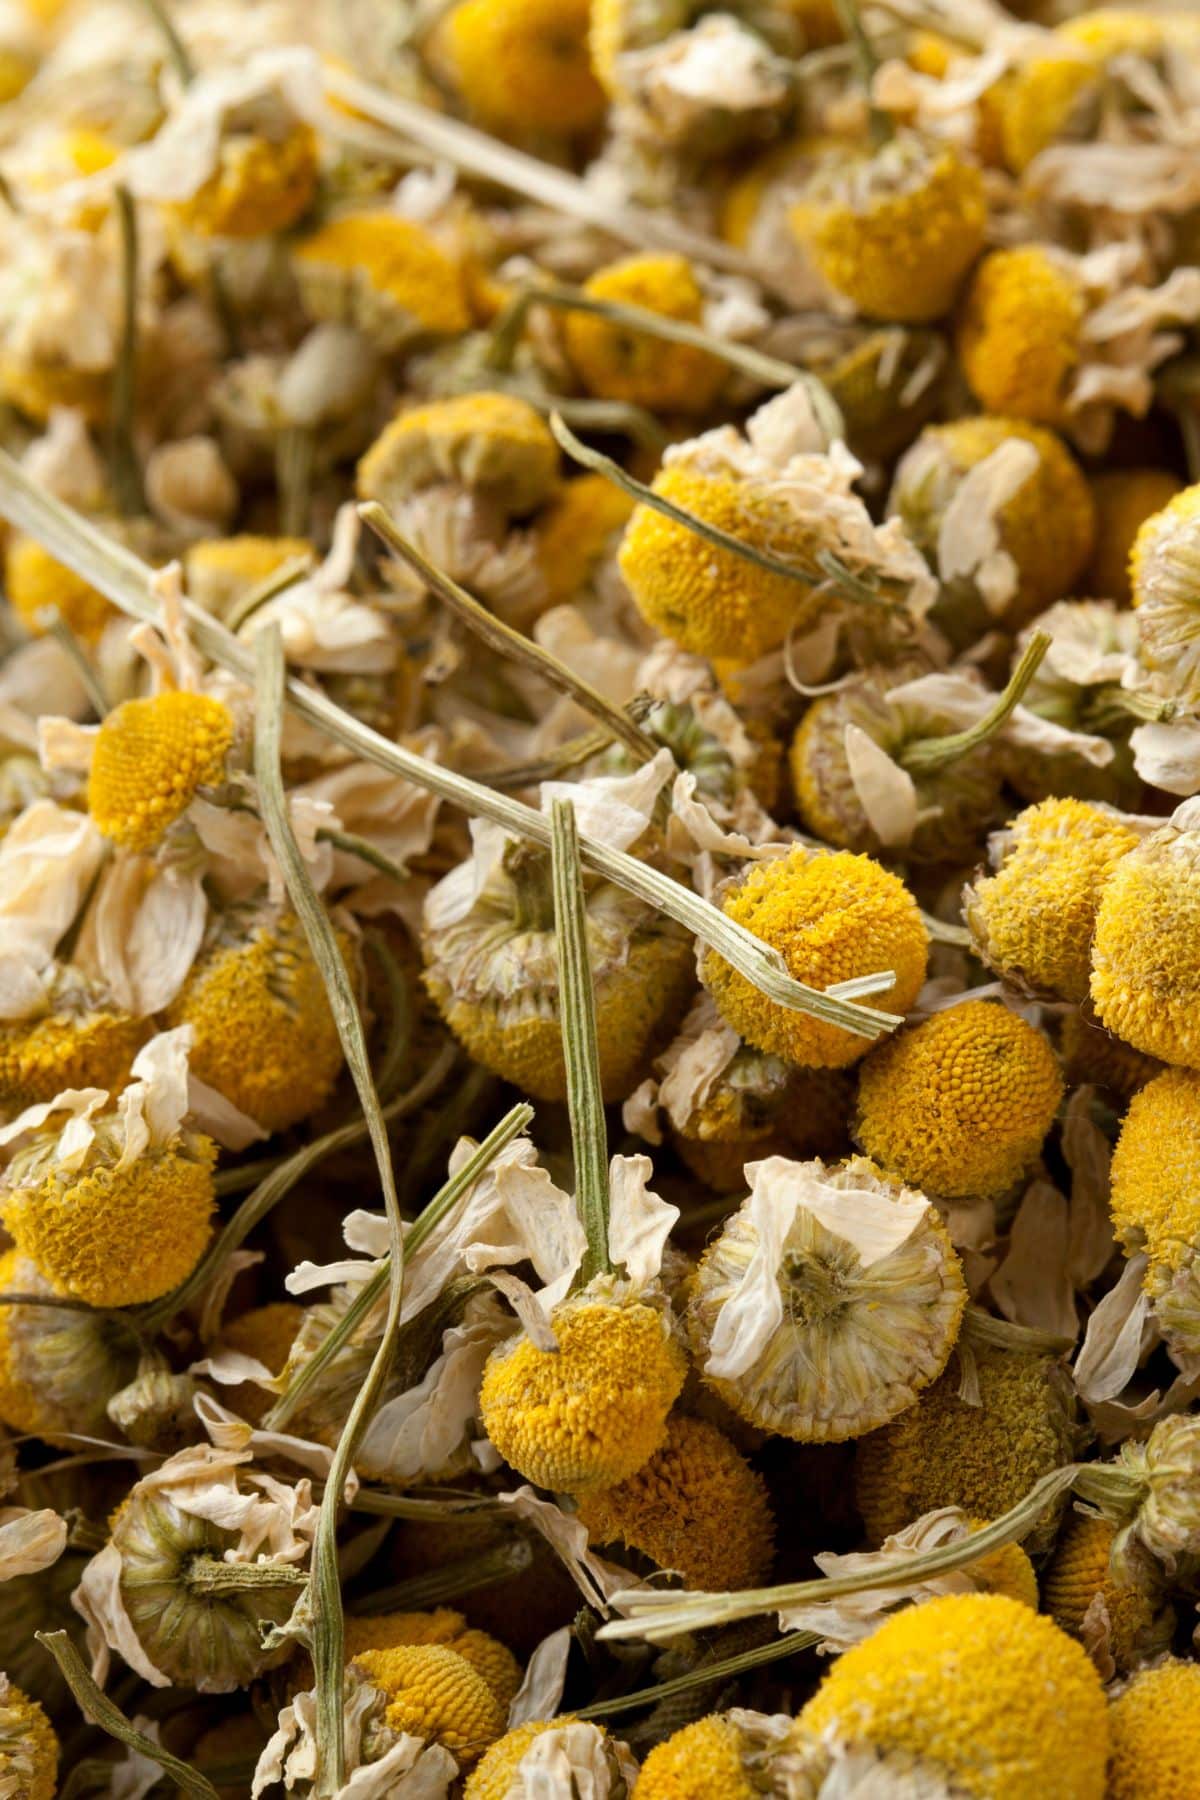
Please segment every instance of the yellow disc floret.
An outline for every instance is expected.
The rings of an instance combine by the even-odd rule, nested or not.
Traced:
[[[285,230],[306,211],[315,194],[318,174],[318,145],[315,133],[306,124],[295,124],[276,140],[256,133],[236,133],[221,145],[217,167],[191,197],[172,206],[173,215],[182,226],[205,237],[254,238]]]
[[[548,607],[575,599],[609,551],[613,550],[632,510],[632,500],[600,474],[587,474],[565,483],[537,517],[534,526],[534,544]]]
[[[553,1352],[538,1348],[522,1332],[493,1352],[486,1366],[481,1391],[481,1414],[490,1440],[509,1464],[537,1486],[570,1494],[615,1486],[643,1466],[665,1440],[668,1415],[682,1385],[686,1360],[661,1313],[641,1303],[620,1305],[579,1298],[555,1310],[552,1322],[560,1349]]]
[[[1006,1596],[948,1595],[905,1609],[839,1658],[799,1717],[800,1730],[852,1746],[866,1745],[885,1756],[907,1752],[958,1792],[985,1800],[1023,1800],[1042,1792],[1062,1800],[1103,1800],[1108,1729],[1103,1685],[1085,1652],[1052,1622]]]
[[[1097,132],[1107,60],[1117,54],[1155,55],[1163,45],[1165,21],[1173,15],[1116,8],[1101,8],[1066,23],[1046,37],[1040,53],[1026,57],[1000,87],[1001,128],[1005,158],[1013,172],[1021,173],[1043,149],[1060,140],[1083,141]]]
[[[798,848],[781,860],[753,864],[723,900],[723,912],[781,953],[793,978],[822,990],[834,984],[882,970],[894,971],[895,985],[871,999],[874,1006],[903,1016],[913,1003],[925,977],[928,941],[917,903],[900,879],[866,856],[843,852],[817,856]],[[757,1048],[809,1067],[841,1067],[857,1060],[870,1048],[869,1040],[772,1002],[711,949],[703,957],[702,978],[721,1012],[741,1038]]]
[[[280,1131],[308,1116],[329,1096],[342,1066],[342,1048],[322,977],[297,918],[288,912],[257,918],[244,934],[230,938],[221,932],[197,961],[168,1012],[169,1025],[192,1024],[194,1032],[190,1070],[269,1131]]]
[[[1200,833],[1165,825],[1117,863],[1101,895],[1093,944],[1091,997],[1101,1023],[1135,1048],[1171,1064],[1200,1069]]]
[[[382,209],[348,213],[329,220],[299,240],[292,253],[305,308],[315,320],[352,323],[382,351],[392,353],[419,339],[454,335],[468,329],[471,316],[462,268],[422,225]]]
[[[640,1800],[754,1800],[760,1791],[743,1762],[741,1733],[729,1718],[715,1713],[687,1726],[651,1750],[642,1767],[637,1786]]]
[[[1169,1644],[1175,1615],[1150,1588],[1118,1580],[1110,1568],[1110,1555],[1116,1530],[1111,1521],[1074,1512],[1068,1518],[1042,1581],[1042,1605],[1063,1630],[1079,1638],[1085,1626],[1104,1630],[1106,1648],[1118,1673],[1127,1673]]]
[[[5,1676],[0,1675],[0,1791],[11,1794],[14,1800],[55,1800],[60,1746],[55,1732],[41,1705],[11,1684]]]
[[[443,1745],[464,1768],[476,1761],[504,1729],[504,1710],[482,1676],[454,1651],[438,1644],[365,1650],[355,1656],[351,1666],[388,1697],[383,1720],[391,1729]]]
[[[1140,835],[1114,811],[1073,799],[1051,799],[1022,811],[1011,823],[992,852],[997,872],[979,877],[965,894],[964,913],[978,955],[1010,984],[1046,997],[1082,1002],[1088,997],[1091,967],[1091,946],[1101,891],[1120,858],[1138,845]]]
[[[1172,1346],[1193,1356],[1200,1348],[1200,1271],[1197,1267],[1197,1251],[1200,1247],[1200,1072],[1170,1068],[1147,1083],[1129,1103],[1112,1160],[1111,1212],[1114,1230],[1128,1256],[1144,1252],[1148,1260],[1144,1285],[1154,1300],[1159,1323]]]
[[[903,131],[869,159],[835,152],[819,166],[790,215],[793,227],[823,279],[866,317],[915,324],[939,318],[950,308],[961,280],[982,246],[987,211],[980,171],[948,146],[934,147]]]
[[[1000,1003],[971,1000],[942,1011],[880,1046],[862,1066],[855,1134],[868,1155],[923,1192],[942,1198],[1003,1195],[1026,1171],[1038,1156],[1062,1098],[1063,1084],[1055,1054],[1046,1036]]]
[[[556,444],[544,420],[525,400],[502,393],[478,392],[424,405],[399,414],[377,438],[358,465],[359,495],[393,508],[414,493],[439,483],[456,483],[484,496],[512,516],[526,514],[546,500],[556,485],[559,458]]]
[[[704,1420],[677,1414],[669,1420],[666,1441],[637,1472],[615,1487],[590,1491],[581,1498],[578,1512],[594,1545],[618,1544],[647,1556],[661,1569],[678,1571],[686,1587],[712,1591],[760,1585],[769,1572],[773,1543],[773,1522],[764,1482],[718,1428]]]
[[[1173,1659],[1137,1674],[1110,1707],[1111,1756],[1106,1800],[1189,1800],[1196,1791],[1197,1768],[1200,1761],[1200,1666],[1194,1662]]]
[[[586,389],[595,396],[664,411],[703,413],[709,409],[725,378],[725,366],[705,350],[691,345],[666,341],[594,314],[568,312],[563,328],[567,352]],[[600,270],[585,284],[583,292],[592,299],[632,305],[690,325],[701,323],[705,298],[691,264],[682,256],[663,253],[627,257]]]
[[[103,835],[125,848],[146,851],[154,848],[170,825],[184,812],[200,788],[220,783],[234,733],[233,718],[225,704],[208,696],[182,691],[166,691],[150,698],[126,701],[105,718],[96,739],[88,785],[88,808]]]
[[[28,1020],[0,1023],[0,1104],[17,1109],[39,1101],[48,1101],[69,1088],[98,1087],[117,1094],[128,1079],[131,1064],[146,1035],[145,1023],[107,1004],[79,1011],[58,1004],[48,1014]]]
[[[1145,668],[1159,677],[1166,692],[1191,708],[1200,703],[1200,595],[1196,573],[1200,558],[1200,483],[1183,489],[1159,511],[1148,517],[1138,532],[1130,557],[1130,576],[1133,604],[1137,610],[1140,661]]]
[[[1179,478],[1165,469],[1144,467],[1103,472],[1090,478],[1096,517],[1095,545],[1085,579],[1085,592],[1128,606],[1132,599],[1130,561],[1135,541],[1144,522],[1164,509],[1183,488]]]
[[[104,629],[119,614],[111,602],[77,574],[55,559],[34,539],[17,534],[8,544],[5,553],[5,589],[7,598],[25,626],[34,633],[46,629],[38,617],[44,608],[55,607],[71,632],[85,644],[94,644]]]
[[[347,1617],[345,1623],[345,1648],[347,1657],[356,1657],[364,1651],[435,1644],[450,1649],[463,1658],[484,1680],[506,1712],[521,1683],[521,1668],[511,1650],[485,1631],[469,1627],[463,1614],[445,1607],[428,1612],[399,1612]]]
[[[442,22],[436,35],[435,52],[470,114],[489,130],[526,139],[543,135],[577,137],[597,126],[605,109],[605,95],[594,74],[588,48],[589,0],[459,0]]]
[[[1054,425],[1064,423],[1071,384],[1082,357],[1081,330],[1086,312],[1083,285],[1064,259],[1045,246],[1030,245],[993,251],[981,263],[969,287],[958,330],[957,345],[961,365],[976,399],[987,412]]]

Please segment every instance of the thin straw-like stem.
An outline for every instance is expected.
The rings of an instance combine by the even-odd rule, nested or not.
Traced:
[[[1051,635],[1039,630],[1031,638],[1006,687],[989,710],[972,726],[958,733],[916,740],[906,745],[898,754],[897,760],[911,773],[931,773],[948,766],[986,741],[1005,723],[1019,704],[1052,643]]]
[[[584,1286],[597,1275],[610,1273],[607,1134],[602,1096],[594,987],[587,944],[587,920],[574,811],[569,801],[555,800],[552,810],[552,864],[560,1019],[574,1163],[576,1205],[587,1243],[579,1274],[579,1286]]]

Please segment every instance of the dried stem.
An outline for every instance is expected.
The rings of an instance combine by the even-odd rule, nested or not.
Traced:
[[[134,430],[138,377],[138,312],[139,236],[135,201],[126,186],[118,184],[114,196],[121,243],[122,317],[119,348],[113,372],[111,457],[113,485],[119,511],[128,518],[145,513],[146,504],[142,476],[135,445]]]
[[[898,754],[897,761],[911,773],[929,774],[948,766],[985,742],[1006,722],[1020,702],[1052,643],[1050,635],[1039,630],[1031,638],[1006,687],[989,710],[971,727],[955,734],[916,740],[906,745]]]
[[[555,800],[552,810],[552,862],[560,1019],[573,1150],[576,1207],[588,1241],[577,1281],[583,1287],[597,1275],[612,1273],[609,1249],[609,1186],[606,1127],[602,1096],[594,988],[587,944],[587,919],[574,811],[570,801]]]

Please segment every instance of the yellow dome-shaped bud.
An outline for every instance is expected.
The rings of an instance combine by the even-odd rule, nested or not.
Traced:
[[[443,1745],[464,1769],[474,1763],[504,1731],[504,1709],[481,1675],[454,1651],[438,1644],[366,1650],[356,1655],[351,1666],[387,1697],[383,1721],[393,1730]]]
[[[835,1168],[774,1158],[754,1166],[752,1194],[707,1248],[690,1285],[687,1326],[703,1377],[738,1416],[763,1429],[805,1442],[840,1441],[867,1433],[912,1405],[918,1393],[940,1374],[955,1343],[967,1293],[958,1258],[934,1208],[860,1157]],[[837,1229],[862,1205],[873,1211],[881,1240],[868,1246],[859,1235]],[[763,1270],[765,1219],[772,1219],[778,1249]]]
[[[794,229],[823,279],[867,318],[920,324],[940,317],[950,309],[961,280],[982,246],[987,212],[981,174],[952,148],[927,144],[903,131],[869,158],[832,153],[818,168],[789,215]]]
[[[925,977],[928,941],[917,903],[900,879],[867,857],[843,852],[819,856],[798,848],[782,859],[751,865],[723,900],[723,912],[782,954],[791,976],[820,990],[855,977],[890,969],[896,974],[895,986],[872,998],[872,1005],[903,1016],[913,1003]],[[868,1040],[772,1002],[711,949],[703,957],[702,978],[722,1014],[745,1041],[761,1050],[809,1067],[842,1067],[861,1058],[871,1046]]]
[[[10,1683],[6,1676],[0,1675],[0,1790],[11,1794],[14,1800],[53,1800],[56,1793],[60,1746],[55,1732],[41,1705]]]
[[[714,1591],[756,1586],[767,1578],[772,1557],[774,1525],[764,1483],[716,1425],[677,1413],[668,1422],[666,1440],[640,1469],[617,1486],[587,1492],[580,1498],[579,1515],[594,1545],[620,1544],[647,1557],[661,1569],[678,1571],[686,1587]]]
[[[510,1729],[491,1746],[467,1778],[462,1800],[526,1800],[544,1784],[547,1769],[564,1757],[571,1770],[569,1785],[572,1794],[585,1787],[591,1800],[626,1800],[638,1776],[637,1766],[624,1743],[609,1737],[603,1726],[564,1716],[551,1720],[532,1721]],[[537,1742],[553,1733],[553,1744],[545,1747]],[[528,1769],[521,1767],[532,1752],[530,1760],[539,1766]],[[551,1759],[542,1760],[541,1751],[548,1746]],[[574,1757],[579,1758],[579,1775],[577,1779]]]
[[[170,825],[184,812],[201,787],[217,785],[223,778],[226,757],[234,737],[233,717],[224,703],[204,695],[180,691],[166,691],[151,698],[126,701],[104,719],[96,740],[88,786],[88,810],[104,835],[123,847],[144,851],[153,849]]]
[[[305,539],[242,534],[231,537],[201,540],[189,546],[183,557],[189,598],[214,616],[223,619],[235,604],[264,583],[287,564],[299,558],[313,558],[312,545]]]
[[[193,196],[172,206],[173,217],[186,229],[208,238],[257,238],[287,229],[305,212],[315,196],[318,174],[318,144],[315,132],[306,124],[295,124],[275,138],[250,132],[235,133],[221,145],[217,166]]]
[[[1200,1349],[1200,1273],[1195,1262],[1200,1242],[1200,1073],[1187,1069],[1168,1069],[1147,1083],[1130,1101],[1113,1156],[1110,1204],[1114,1229],[1128,1256],[1144,1252],[1149,1260],[1144,1283],[1165,1336],[1174,1348],[1190,1356]]]
[[[1107,1708],[1101,1681],[1085,1652],[1052,1622],[1004,1595],[947,1595],[903,1610],[839,1658],[798,1717],[800,1731],[850,1746],[867,1745],[885,1758],[897,1752],[914,1756],[926,1777],[939,1775],[951,1791],[983,1800],[1028,1800],[1037,1793],[1054,1794],[1057,1800],[1103,1800],[1108,1742]]]
[[[217,1350],[232,1350],[251,1357],[262,1364],[273,1375],[280,1375],[286,1366],[293,1342],[305,1316],[303,1307],[293,1302],[276,1302],[249,1310],[223,1323],[216,1346]],[[259,1424],[271,1404],[270,1391],[252,1381],[244,1381],[221,1388],[222,1403],[253,1424]]]
[[[1117,1579],[1110,1569],[1110,1556],[1116,1529],[1110,1521],[1074,1512],[1066,1520],[1054,1554],[1043,1575],[1042,1598],[1044,1608],[1062,1629],[1076,1637],[1093,1635],[1100,1638],[1118,1673],[1126,1674],[1168,1647],[1174,1629],[1174,1613],[1156,1590]]]
[[[345,1623],[345,1647],[347,1659],[356,1657],[365,1651],[435,1644],[455,1651],[481,1676],[506,1713],[521,1683],[521,1667],[508,1647],[485,1631],[469,1627],[463,1614],[446,1607],[429,1612],[400,1612],[347,1617]]]
[[[1101,1023],[1139,1051],[1176,1065],[1200,1069],[1200,832],[1168,825],[1150,835],[1117,864],[1101,895],[1092,954],[1091,997]]]
[[[632,500],[600,474],[586,474],[564,484],[538,516],[534,525],[535,550],[545,589],[547,607],[575,599],[610,550],[615,551],[619,536],[632,511]]]
[[[821,609],[815,588],[747,561],[645,505],[638,505],[629,521],[620,551],[620,569],[640,612],[650,625],[695,654],[751,662],[780,645],[791,629],[803,630]],[[680,455],[660,470],[652,484],[654,493],[710,526],[718,528],[761,551],[805,565],[810,547],[796,518],[781,498],[735,473]]]
[[[962,369],[976,398],[987,412],[1052,425],[1064,423],[1071,383],[1082,358],[1081,332],[1087,303],[1080,279],[1050,247],[1031,245],[991,252],[981,263],[969,287],[958,328],[957,346]]]
[[[867,1154],[904,1180],[939,1198],[1004,1195],[1038,1157],[1062,1098],[1063,1084],[1055,1053],[1045,1035],[998,1002],[970,1001],[945,1009],[881,1045],[864,1063],[860,1078],[855,1135]]]
[[[559,457],[554,440],[543,418],[525,400],[502,393],[480,392],[432,402],[397,415],[377,438],[358,465],[359,495],[393,509],[420,489],[451,481],[475,491],[512,516],[527,514],[549,497],[557,482]]]
[[[605,111],[605,95],[593,72],[588,48],[589,0],[457,0],[436,31],[434,53],[470,115],[491,131],[518,138],[577,137],[593,130]]]
[[[568,355],[589,394],[667,412],[704,413],[709,409],[726,377],[725,365],[702,349],[663,340],[592,314],[571,312],[564,317],[563,334]],[[705,298],[691,264],[682,256],[662,253],[631,256],[600,269],[584,286],[584,293],[595,300],[630,304],[688,324],[701,323]]]
[[[1022,61],[1000,88],[1001,124],[1004,155],[1013,172],[1022,173],[1041,151],[1057,141],[1086,141],[1096,133],[1104,91],[1105,63],[1113,56],[1127,54],[1154,56],[1164,43],[1164,21],[1172,15],[1116,8],[1099,8],[1081,18],[1070,20],[1046,37],[1044,50]]]
[[[1101,891],[1119,860],[1140,842],[1139,834],[1115,812],[1074,799],[1053,799],[1022,811],[992,845],[993,874],[980,875],[964,894],[964,914],[977,954],[1012,986],[1047,998],[1083,1002],[1088,996],[1091,968],[1091,946]]]
[[[138,1362],[138,1340],[113,1315],[41,1304],[0,1306],[0,1422],[14,1430],[66,1445],[79,1436],[113,1436],[106,1412],[107,1401],[133,1378]],[[53,1298],[54,1288],[34,1264],[13,1248],[0,1256],[0,1291],[31,1294],[47,1301]]]
[[[1200,488],[1200,483],[1183,489],[1161,510],[1148,517],[1137,533],[1130,559],[1130,577],[1134,607],[1137,611],[1141,663],[1160,678],[1165,691],[1191,708],[1200,703],[1200,610],[1197,572],[1200,568]]]
[[[423,226],[382,208],[348,213],[329,219],[297,242],[292,253],[302,298],[310,316],[318,321],[346,322],[356,327],[382,351],[393,353],[420,339],[452,336],[468,329],[472,317],[462,268]]]
[[[8,543],[5,550],[5,591],[9,601],[25,626],[37,635],[44,629],[38,618],[43,608],[55,607],[73,634],[87,645],[94,644],[108,624],[119,615],[112,603],[73,571],[55,559],[32,538],[16,535]]]
[[[668,1414],[683,1384],[686,1360],[661,1313],[641,1303],[621,1305],[580,1298],[557,1308],[551,1321],[560,1347],[555,1353],[537,1348],[522,1332],[493,1352],[486,1366],[481,1391],[481,1415],[490,1440],[512,1468],[539,1487],[570,1494],[615,1486],[643,1466],[665,1440]]]
[[[1171,1658],[1157,1667],[1141,1671],[1115,1699],[1110,1708],[1111,1753],[1106,1800],[1183,1800],[1194,1792],[1200,1743],[1200,1664]]]
[[[192,1024],[194,1035],[190,1069],[268,1131],[281,1131],[310,1115],[329,1096],[343,1064],[341,1044],[323,980],[298,920],[290,911],[256,916],[244,930],[220,927],[166,1013],[169,1025]],[[348,940],[340,940],[344,957],[350,949]]]
[[[952,504],[958,499],[959,512],[969,497],[958,498],[963,485],[984,464],[1014,440],[1031,447],[1036,457],[1026,478],[993,508],[998,548],[1012,561],[1006,592],[992,587],[986,594],[977,574],[956,574],[946,583],[932,616],[959,648],[1000,624],[1013,630],[1071,591],[1090,554],[1094,539],[1094,505],[1085,477],[1062,442],[1049,429],[1012,419],[974,416],[924,430],[897,466],[888,504],[935,568],[939,567],[942,533]],[[1046,530],[1047,518],[1056,521],[1053,534]]]
[[[81,978],[77,981],[66,975],[49,999],[49,1011],[28,1019],[0,1023],[0,1104],[18,1110],[35,1102],[46,1101],[71,1088],[97,1087],[118,1094],[127,1081],[133,1060],[147,1033],[146,1023],[120,1011]]]
[[[1183,488],[1179,478],[1165,469],[1146,467],[1102,472],[1090,478],[1096,517],[1096,536],[1091,560],[1085,578],[1085,591],[1128,607],[1132,599],[1130,564],[1134,543],[1143,524],[1166,507]]]
[[[1069,1461],[1075,1449],[1074,1400],[1068,1377],[1054,1358],[980,1346],[974,1357],[981,1404],[973,1405],[959,1395],[963,1375],[956,1358],[916,1404],[859,1444],[856,1468],[856,1500],[870,1539],[876,1545],[925,1513],[949,1505],[959,1506],[974,1518],[997,1518],[1019,1502],[1038,1479]],[[1055,1518],[1045,1521],[1052,1542]],[[1040,1525],[1036,1542],[1044,1546],[1045,1532]]]
[[[688,1725],[651,1750],[644,1763],[637,1783],[641,1800],[754,1800],[761,1791],[743,1762],[743,1736],[731,1718],[714,1713]]]

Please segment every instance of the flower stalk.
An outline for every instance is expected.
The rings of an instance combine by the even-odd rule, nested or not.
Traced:
[[[1050,635],[1042,630],[1034,633],[1008,683],[993,705],[973,726],[955,734],[914,740],[898,753],[897,759],[909,773],[931,774],[950,765],[982,744],[1004,725],[1019,704],[1052,643]]]

